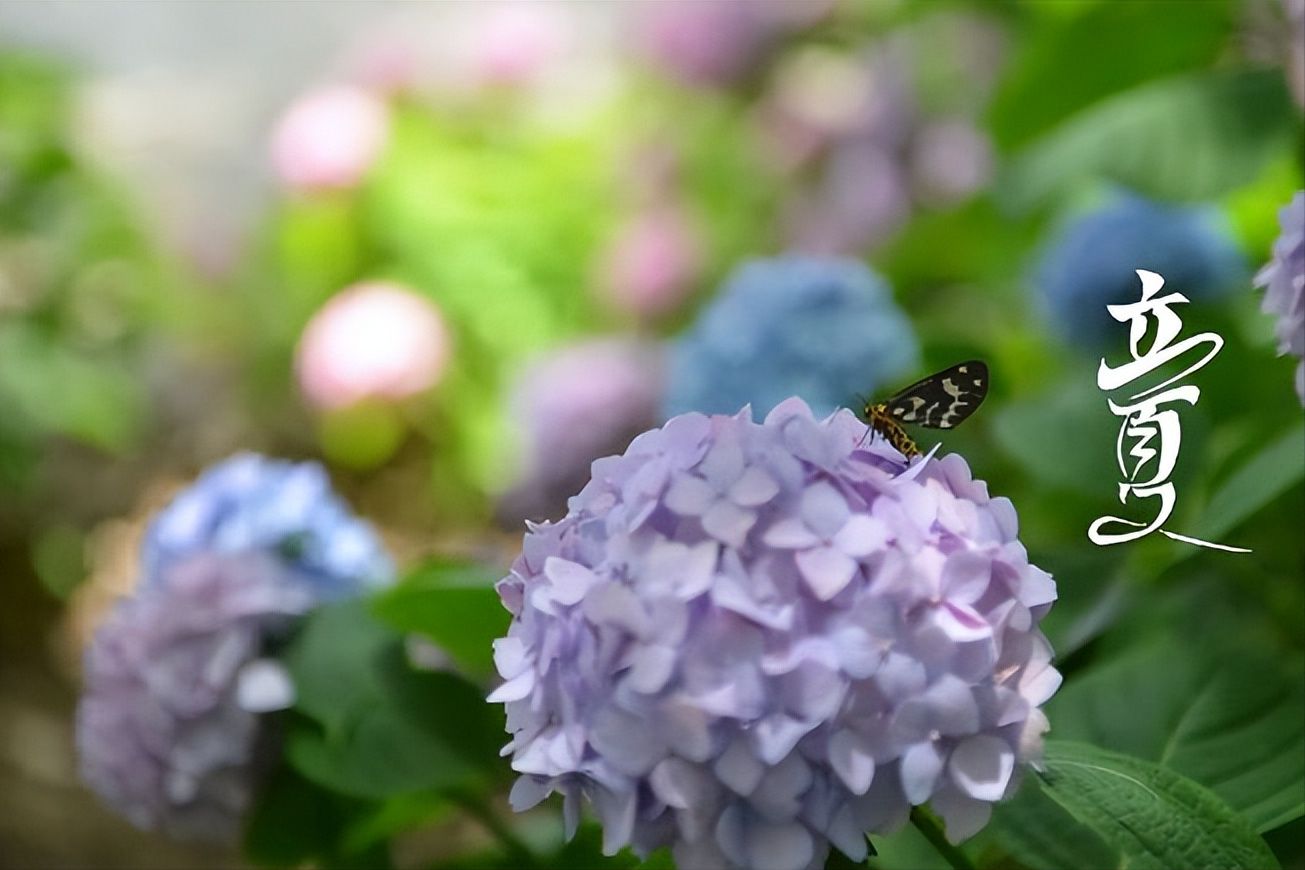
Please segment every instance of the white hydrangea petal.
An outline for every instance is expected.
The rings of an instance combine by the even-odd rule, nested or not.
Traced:
[[[703,529],[710,535],[720,541],[733,547],[742,547],[747,536],[757,519],[756,514],[752,511],[722,500],[711,506],[702,517]]]
[[[932,794],[943,768],[943,761],[936,747],[929,740],[910,745],[902,754],[900,762],[900,770],[903,791],[908,801],[913,805],[919,805],[925,802]]]
[[[794,559],[808,585],[820,601],[828,601],[844,589],[850,583],[858,568],[857,561],[833,547],[823,546],[797,552]]]
[[[776,870],[802,870],[810,865],[815,849],[810,832],[802,825],[796,822],[782,825],[766,824],[756,824],[752,826],[746,841],[748,866],[758,868],[764,867]]]
[[[835,535],[831,542],[837,549],[850,556],[860,558],[882,550],[889,540],[888,530],[882,522],[867,514],[853,514]]]
[[[741,796],[751,795],[761,781],[768,768],[755,754],[748,741],[742,738],[736,738],[730,745],[714,762],[712,768],[722,783]]]
[[[552,599],[564,605],[573,605],[580,602],[587,591],[599,582],[597,575],[590,569],[573,561],[550,556],[545,562],[544,574],[552,583],[551,595]]]
[[[830,764],[834,771],[854,795],[863,795],[868,790],[874,777],[876,767],[873,753],[855,733],[842,729],[830,739],[828,751]]]
[[[932,798],[931,805],[944,821],[946,838],[953,844],[957,844],[976,833],[986,825],[991,816],[992,804],[966,796],[953,788],[942,789]]]
[[[295,697],[295,688],[287,668],[276,660],[261,658],[249,662],[240,669],[236,687],[236,703],[241,709],[253,713],[262,713],[286,709],[293,705]]]
[[[702,516],[719,498],[719,492],[702,478],[692,475],[684,475],[673,478],[663,498],[663,504],[672,511],[683,516]]]
[[[992,735],[978,734],[961,741],[953,750],[948,762],[948,771],[955,785],[967,795],[977,800],[993,802],[1001,799],[1013,773],[1015,758],[1010,746],[1004,740]]]
[[[812,531],[800,517],[789,517],[780,520],[769,527],[762,537],[763,542],[769,546],[784,549],[798,549],[810,547],[821,543],[821,538]]]
[[[850,509],[844,496],[830,484],[822,481],[807,487],[802,494],[798,514],[807,527],[824,540],[832,538],[849,520]]]
[[[742,475],[729,489],[726,495],[734,503],[743,507],[757,507],[771,501],[779,492],[779,486],[775,479],[763,469],[754,465],[747,468]]]

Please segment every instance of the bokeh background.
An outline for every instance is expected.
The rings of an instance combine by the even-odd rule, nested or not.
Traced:
[[[594,460],[676,411],[800,394],[814,404],[857,404],[964,358],[985,358],[994,378],[988,405],[945,443],[1018,509],[1031,559],[1057,576],[1062,597],[1047,626],[1068,675],[1123,637],[1203,630],[1246,633],[1248,642],[1298,659],[1305,635],[1301,404],[1252,280],[1280,231],[1278,212],[1302,186],[1305,9],[1300,2],[857,2],[850,0],[408,3],[0,2],[0,867],[239,867],[239,856],[133,830],[78,783],[72,726],[82,648],[108,603],[131,590],[144,520],[203,467],[242,449],[323,462],[354,508],[377,525],[401,563],[443,553],[505,567],[519,546],[523,520],[560,516]],[[1118,509],[1112,452],[1117,424],[1094,380],[1101,356],[1119,360],[1127,330],[1103,317],[1103,305],[1135,297],[1137,267],[1154,268],[1194,300],[1185,322],[1224,335],[1225,350],[1195,377],[1203,397],[1185,416],[1174,530],[1254,549],[1233,558],[1154,537],[1127,547],[1097,548],[1085,539],[1090,521]],[[746,261],[783,255],[859,260],[893,327],[858,384],[836,373],[845,353],[829,324],[764,339],[745,322],[755,311],[699,317],[742,282]],[[696,342],[727,341],[733,324],[755,358],[791,360],[723,393]],[[419,865],[430,831],[396,847],[400,865]],[[811,274],[799,267],[767,278],[781,295]],[[1276,847],[1300,866],[1298,821]],[[444,827],[434,839],[446,845],[472,833]],[[1211,630],[1196,614],[1235,614]]]

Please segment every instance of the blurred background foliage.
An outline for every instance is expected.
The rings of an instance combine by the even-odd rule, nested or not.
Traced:
[[[660,352],[744,259],[790,252],[856,257],[885,278],[916,329],[925,374],[973,356],[989,362],[993,386],[984,408],[944,443],[1017,508],[1031,560],[1057,577],[1061,597],[1045,624],[1068,683],[1048,707],[1053,734],[1170,765],[1248,813],[1285,865],[1303,866],[1300,663],[1305,637],[1305,429],[1292,381],[1295,359],[1280,358],[1251,280],[1279,232],[1277,212],[1304,183],[1302,22],[1291,2],[832,2],[671,4],[461,5],[444,26],[373,38],[348,72],[306,96],[327,106],[296,128],[293,107],[265,132],[275,184],[231,250],[174,244],[167,217],[100,159],[85,126],[86,75],[54,58],[0,43],[0,660],[7,720],[0,723],[0,866],[91,866],[98,859],[49,845],[80,816],[49,808],[43,822],[12,814],[29,793],[72,794],[71,741],[33,738],[40,715],[68,707],[78,650],[105,601],[131,588],[131,550],[144,514],[203,465],[241,448],[324,461],[357,510],[377,523],[413,576],[374,603],[333,607],[312,618],[288,656],[301,694],[287,731],[287,758],[251,823],[247,861],[286,867],[307,859],[346,866],[517,861],[528,847],[557,867],[597,855],[592,830],[563,847],[555,811],[533,813],[495,846],[506,765],[482,766],[506,738],[481,698],[490,673],[487,644],[508,622],[489,587],[519,547],[522,513],[501,500],[533,482],[529,445],[587,421],[525,407],[518,386],[545,358],[588,340],[614,338],[651,348],[649,402],[612,403],[612,453],[655,418]],[[1112,449],[1118,425],[1095,381],[1099,360],[1122,361],[1126,328],[1102,344],[1051,327],[1057,312],[1033,279],[1057,231],[1124,192],[1218,214],[1238,277],[1182,312],[1186,335],[1212,329],[1226,340],[1221,354],[1192,377],[1201,401],[1184,409],[1174,531],[1253,549],[1237,556],[1152,536],[1125,546],[1098,548],[1085,535],[1093,518],[1121,511]],[[306,329],[346,288],[377,281],[428,302],[436,324],[424,339],[339,332],[313,357]],[[1239,791],[1230,772],[1164,749],[1193,692],[1245,719],[1211,724],[1226,735],[1243,726],[1277,748],[1237,763],[1296,778]],[[1027,822],[1058,807],[1048,802],[1001,814],[970,852],[1033,867],[1065,857]],[[436,641],[465,677],[411,669],[402,653],[408,631]],[[103,866],[181,859],[144,837],[110,849]],[[880,846],[882,866],[922,866],[938,859],[905,834]],[[538,482],[532,517],[561,516],[568,493]],[[1082,833],[1079,867],[1119,853]],[[438,341],[439,358],[419,364],[389,350]],[[340,717],[365,719],[357,741],[331,742]],[[601,365],[557,389],[602,391]],[[465,712],[453,726],[422,705]],[[454,805],[485,825],[467,832]],[[584,467],[595,455],[551,457]],[[37,750],[57,759],[17,761]]]

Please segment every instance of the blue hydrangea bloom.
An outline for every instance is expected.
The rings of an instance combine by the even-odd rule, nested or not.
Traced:
[[[1220,212],[1214,207],[1174,206],[1153,202],[1132,194],[1119,194],[1103,207],[1073,219],[1056,232],[1041,255],[1035,271],[1034,282],[1055,328],[1068,342],[1094,351],[1127,338],[1127,330],[1109,316],[1105,306],[1138,300],[1137,268],[1158,272],[1165,280],[1165,292],[1181,292],[1194,302],[1213,299],[1248,278],[1247,262],[1232,238]]]
[[[763,416],[787,397],[800,396],[819,414],[827,413],[896,380],[916,367],[920,350],[910,322],[893,300],[888,286],[860,262],[846,259],[788,256],[745,263],[730,276],[717,298],[705,308],[694,325],[672,344],[663,412],[668,417],[692,411],[733,414],[749,403],[755,414]]]
[[[393,577],[393,566],[375,533],[332,493],[324,471],[313,463],[293,464],[245,454],[211,468],[153,519],[142,548],[142,577],[134,595],[118,602],[98,629],[85,654],[83,695],[76,714],[80,774],[87,784],[136,825],[178,837],[232,842],[238,835],[269,751],[262,713],[290,706],[295,691],[283,666],[263,657],[268,640],[287,631],[297,619],[325,601],[358,594]]]
[[[247,453],[237,455],[207,470],[151,522],[142,549],[145,587],[156,584],[170,561],[202,552],[229,554],[250,550],[275,551],[316,584],[319,596],[329,599],[356,594],[369,584],[389,582],[395,570],[377,535],[333,491],[324,469],[315,462],[291,463]]]
[[[495,663],[505,682],[488,699],[505,704],[513,769],[521,775],[510,794],[513,807],[521,811],[560,791],[567,829],[573,833],[587,799],[604,827],[604,853],[631,846],[639,856],[670,845],[678,866],[788,870],[823,867],[831,845],[857,863],[867,856],[866,835],[889,832],[905,823],[912,805],[931,804],[955,843],[986,825],[994,803],[1015,791],[1023,764],[1038,759],[1048,722],[1040,708],[1061,683],[1039,623],[1057,597],[1053,578],[1029,562],[1012,503],[990,494],[958,454],[909,462],[845,409],[819,422],[796,397],[778,405],[761,425],[739,416],[682,415],[634,440],[625,454],[595,461],[592,478],[558,523],[532,525],[510,574],[496,588],[513,618],[506,637],[495,641]]]

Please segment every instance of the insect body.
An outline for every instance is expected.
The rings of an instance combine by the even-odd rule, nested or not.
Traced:
[[[920,450],[902,427],[903,423],[938,429],[952,429],[971,415],[985,398],[988,388],[988,369],[983,361],[971,360],[956,365],[914,383],[884,402],[867,404],[862,412],[872,431],[881,435],[908,459],[920,455]]]

